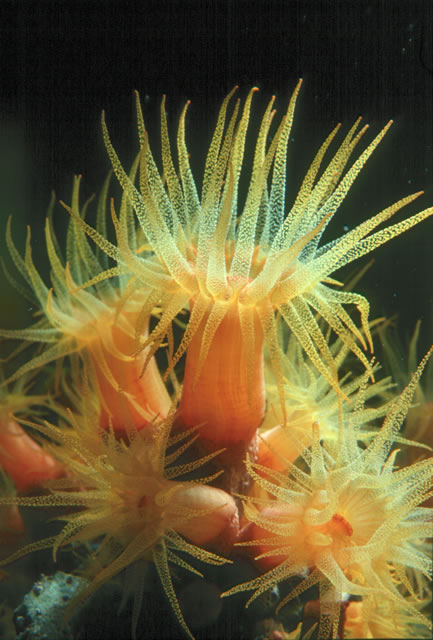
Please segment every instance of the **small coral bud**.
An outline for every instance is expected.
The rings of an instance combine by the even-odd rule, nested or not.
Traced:
[[[300,443],[294,440],[288,432],[288,428],[282,425],[278,425],[273,428],[266,431],[261,434],[259,440],[257,462],[261,465],[277,471],[283,471],[287,469],[289,464],[295,461],[302,451],[300,447]],[[307,439],[305,439],[305,448],[308,446]]]
[[[31,438],[13,418],[4,418],[0,424],[0,464],[12,479],[18,491],[26,491],[32,487],[39,486],[48,480],[60,477],[64,474],[64,467]]]
[[[178,505],[187,509],[204,513],[184,521],[176,530],[196,545],[211,545],[221,550],[227,550],[232,546],[238,533],[239,525],[238,509],[232,497],[223,490],[205,485],[198,484],[194,486],[189,485],[177,493],[176,500]]]

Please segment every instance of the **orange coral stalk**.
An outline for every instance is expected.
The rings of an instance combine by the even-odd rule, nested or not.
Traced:
[[[247,345],[243,341],[238,309],[234,307],[228,311],[216,330],[214,337],[207,354],[205,363],[200,367],[203,336],[209,324],[209,316],[205,317],[190,343],[187,354],[182,396],[179,409],[180,419],[185,427],[189,427],[200,424],[200,438],[219,446],[227,446],[240,443],[248,443],[254,435],[264,415],[265,401],[264,367],[263,358],[263,334],[258,317],[254,316],[254,329],[253,356],[246,354]]]
[[[103,428],[107,428],[111,423],[116,432],[121,432],[125,430],[125,424],[132,424],[135,428],[140,429],[147,425],[157,416],[164,418],[168,415],[171,400],[160,375],[155,359],[151,359],[143,371],[144,364],[147,357],[147,350],[135,358],[131,356],[136,346],[133,330],[138,314],[129,313],[125,315],[130,323],[132,330],[128,333],[117,325],[113,325],[110,331],[113,350],[107,350],[100,341],[93,347],[89,343],[88,352],[95,372],[101,407],[99,423]],[[117,393],[112,383],[116,383],[123,393]],[[101,366],[101,351],[103,355],[104,366]]]
[[[290,462],[294,462],[300,453],[299,446],[289,434],[288,429],[280,425],[278,425],[260,435],[258,446],[257,462],[261,465],[277,471],[282,471],[288,468]]]

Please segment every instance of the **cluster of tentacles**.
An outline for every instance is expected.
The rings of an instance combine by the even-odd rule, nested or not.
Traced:
[[[161,168],[153,156],[137,94],[139,153],[128,172],[118,159],[103,116],[103,136],[114,172],[123,190],[119,204],[109,199],[110,175],[99,196],[95,225],[90,224],[89,202],[80,203],[80,178],[75,179],[71,204],[62,204],[70,217],[64,250],[56,235],[53,200],[44,225],[51,283],[46,284],[33,257],[29,230],[23,255],[14,243],[10,221],[5,238],[20,281],[7,268],[6,276],[37,307],[32,327],[0,331],[5,343],[19,342],[5,366],[0,403],[0,462],[4,486],[1,496],[3,565],[10,565],[29,553],[51,548],[58,563],[63,549],[76,548],[85,582],[67,610],[72,617],[102,584],[124,577],[125,598],[133,593],[132,634],[140,637],[149,572],[142,567],[153,565],[184,635],[194,637],[175,588],[184,571],[204,579],[208,566],[248,560],[255,577],[233,583],[233,573],[218,584],[221,597],[252,590],[246,606],[279,584],[285,593],[274,612],[282,637],[423,637],[432,626],[425,610],[431,596],[433,509],[432,419],[425,396],[414,409],[414,393],[420,398],[420,381],[430,350],[397,392],[391,377],[380,377],[380,365],[372,358],[373,338],[379,334],[391,354],[382,320],[370,321],[368,300],[334,277],[336,271],[432,215],[433,207],[382,228],[377,228],[422,193],[409,195],[325,244],[322,235],[391,122],[356,155],[367,128],[358,119],[331,153],[340,126],[335,127],[317,151],[293,203],[286,202],[287,154],[300,81],[279,124],[272,97],[259,124],[245,193],[241,179],[247,171],[244,155],[255,89],[232,106],[234,90],[224,99],[207,154],[199,196],[186,144],[186,105],[180,117],[173,154],[164,100],[161,106]],[[53,511],[63,524],[55,533],[14,548],[14,539],[25,529],[20,513],[26,506]],[[295,625],[278,616],[295,602],[302,612]]]

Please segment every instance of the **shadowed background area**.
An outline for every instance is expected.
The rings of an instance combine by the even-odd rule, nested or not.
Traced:
[[[392,117],[394,125],[361,174],[326,235],[333,238],[404,195],[423,189],[427,193],[404,214],[423,209],[433,201],[432,176],[432,3],[415,0],[410,3],[306,0],[220,1],[145,1],[138,12],[121,1],[55,2],[2,2],[0,8],[0,248],[3,256],[6,252],[3,240],[7,217],[13,215],[13,229],[18,245],[23,249],[26,223],[32,225],[35,261],[44,262],[43,222],[52,189],[60,199],[70,200],[73,174],[83,173],[83,196],[98,192],[109,167],[100,132],[100,112],[105,108],[112,139],[125,166],[138,150],[132,90],[139,89],[154,150],[158,145],[159,107],[162,94],[167,93],[167,111],[172,134],[185,99],[191,99],[187,135],[192,166],[199,183],[203,162],[221,100],[234,84],[239,84],[242,98],[253,84],[258,86],[251,129],[257,126],[268,98],[276,92],[278,113],[282,113],[299,76],[305,79],[298,104],[289,153],[288,203],[292,201],[317,147],[339,120],[346,130],[360,113],[371,126],[368,140]],[[399,313],[403,334],[411,332],[417,318],[424,317],[424,342],[431,342],[433,256],[431,251],[432,221],[428,221],[374,253],[375,263],[357,288],[371,300],[373,315]],[[2,279],[1,326],[25,326],[27,306]],[[67,213],[58,207],[56,221],[61,234],[66,225]]]

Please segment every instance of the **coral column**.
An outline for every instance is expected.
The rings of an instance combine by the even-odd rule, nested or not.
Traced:
[[[156,417],[164,419],[168,414],[171,404],[171,400],[160,375],[156,361],[153,356],[143,372],[143,367],[147,354],[147,350],[136,357],[130,356],[136,348],[133,329],[138,314],[124,313],[125,318],[129,323],[129,330],[116,324],[108,327],[109,337],[87,347],[94,367],[101,403],[100,425],[106,429],[111,421],[116,432],[121,433],[126,431],[125,423],[129,423],[139,430],[147,425]],[[115,385],[122,390],[120,394]]]
[[[244,460],[246,451],[255,445],[256,432],[263,418],[265,407],[264,365],[263,356],[263,333],[259,319],[255,311],[251,310],[252,318],[249,324],[253,329],[253,339],[247,341],[242,332],[238,308],[234,305],[228,311],[216,330],[200,370],[199,364],[205,329],[208,325],[208,315],[204,317],[199,328],[192,338],[187,351],[183,390],[179,410],[178,424],[184,428],[201,425],[198,432],[200,441],[204,447],[213,450],[223,447],[229,447],[221,459],[231,463]]]

